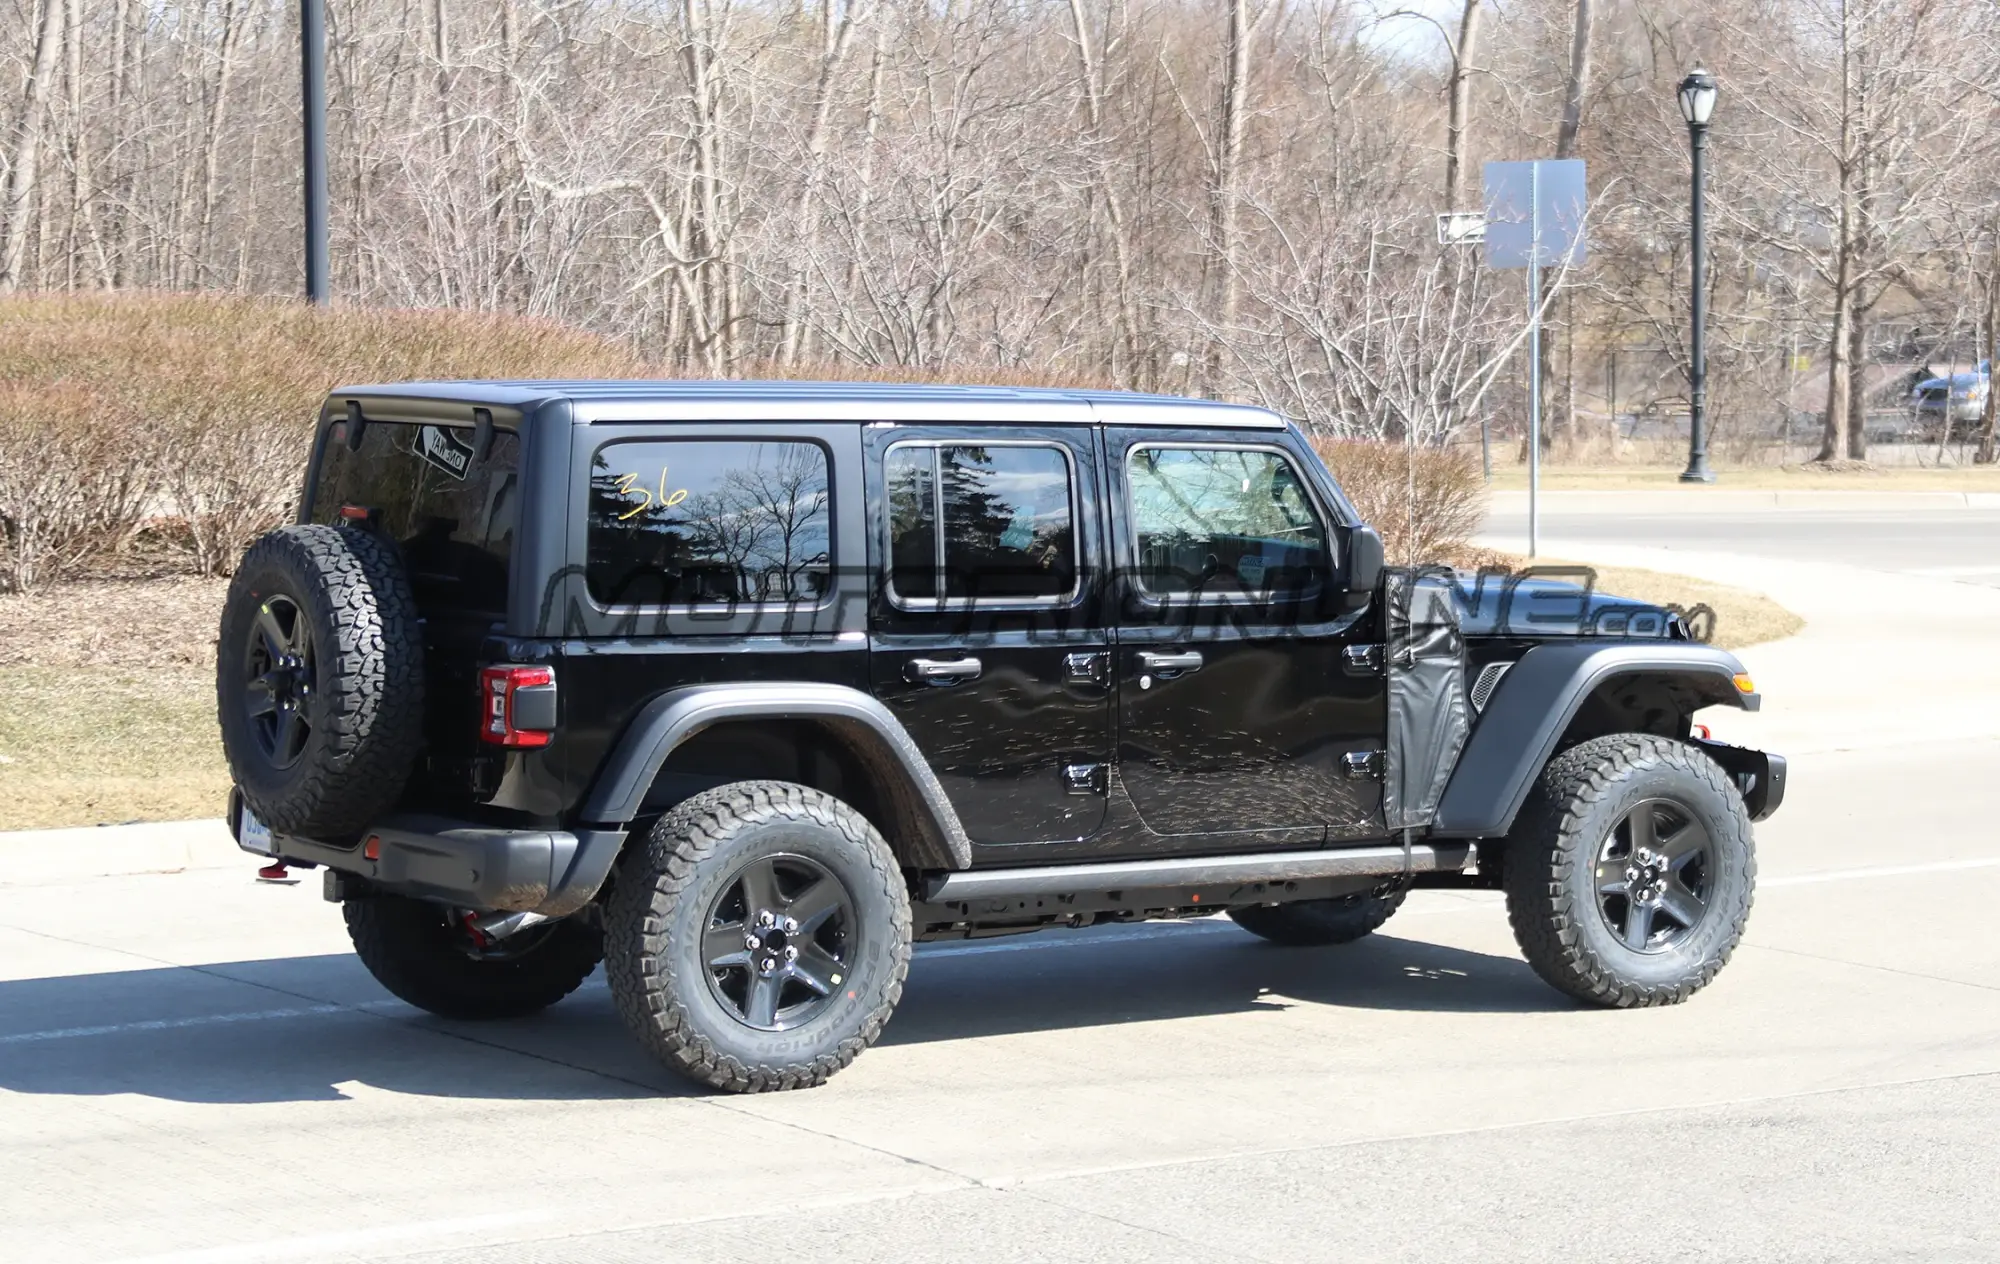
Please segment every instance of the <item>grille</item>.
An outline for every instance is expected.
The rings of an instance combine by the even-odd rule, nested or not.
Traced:
[[[1481,669],[1470,690],[1470,701],[1475,711],[1483,711],[1493,692],[1512,665],[1512,662],[1495,662],[1488,664]]]

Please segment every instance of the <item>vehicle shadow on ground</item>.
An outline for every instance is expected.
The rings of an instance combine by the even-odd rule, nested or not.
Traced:
[[[1112,940],[1055,946],[1060,932],[995,945],[1033,944],[1026,952],[986,955],[918,954],[900,1007],[882,1043],[915,1043],[1236,1012],[1270,1012],[1305,1004],[1371,1009],[1488,1013],[1562,1011],[1578,1007],[1540,981],[1522,960],[1378,934],[1348,945],[1312,949],[1280,948],[1218,923],[1164,931],[1143,940]]]
[[[182,1102],[251,1103],[378,1098],[382,1095],[565,1102],[705,1094],[649,1060],[621,1024],[599,977],[547,1013],[523,1020],[475,1025],[436,1019],[387,998],[350,955],[337,954],[0,982],[0,1091],[91,1096],[130,1094]],[[1026,952],[920,951],[884,1044],[906,1045],[1187,1017],[1268,1013],[1300,1003],[1359,1008],[1461,1012],[1527,1012],[1575,1008],[1515,960],[1381,935],[1336,949],[1279,949],[1213,925],[1133,939],[1076,940]]]

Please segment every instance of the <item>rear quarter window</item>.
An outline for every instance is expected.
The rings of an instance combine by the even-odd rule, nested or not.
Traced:
[[[604,606],[816,605],[830,592],[832,579],[829,465],[826,451],[813,442],[795,441],[632,440],[606,444],[594,454],[590,473],[585,578],[591,599]]]

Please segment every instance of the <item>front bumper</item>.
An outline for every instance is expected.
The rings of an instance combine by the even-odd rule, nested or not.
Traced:
[[[1752,821],[1762,821],[1775,813],[1782,804],[1786,790],[1787,762],[1783,756],[1713,741],[1696,738],[1691,741],[1725,771],[1737,785]]]
[[[1984,418],[1984,399],[1953,399],[1948,402],[1928,400],[1913,404],[1912,411],[1920,419],[1934,422],[1947,418],[1954,424],[1980,421]]]
[[[292,864],[316,866],[361,879],[368,889],[432,900],[481,911],[536,912],[550,917],[571,914],[596,897],[624,841],[624,832],[506,829],[433,816],[401,815],[383,819],[352,846],[338,846],[312,839],[274,833],[272,857]],[[232,794],[228,821],[241,846],[240,797]],[[353,886],[335,881],[328,890],[353,891]],[[268,853],[245,847],[254,856]]]

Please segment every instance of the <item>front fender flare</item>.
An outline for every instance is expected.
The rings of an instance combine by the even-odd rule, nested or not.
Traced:
[[[581,809],[582,820],[624,827],[638,815],[649,788],[675,748],[713,724],[744,719],[804,719],[820,721],[846,741],[876,774],[896,778],[914,794],[905,797],[923,859],[938,866],[964,870],[971,865],[971,844],[959,818],[920,749],[892,713],[877,699],[851,687],[811,682],[773,681],[681,687],[659,695],[641,709],[607,760]]]
[[[1745,668],[1728,652],[1693,643],[1668,641],[1638,644],[1583,640],[1569,644],[1542,644],[1529,649],[1507,672],[1480,715],[1444,793],[1432,832],[1441,837],[1492,838],[1508,832],[1536,777],[1554,753],[1557,742],[1591,693],[1610,679],[1641,673],[1681,678],[1699,690],[1706,703],[1758,710],[1760,696],[1737,689],[1733,678]]]

